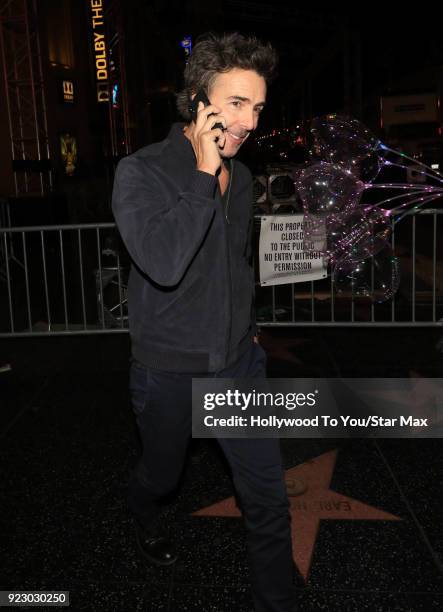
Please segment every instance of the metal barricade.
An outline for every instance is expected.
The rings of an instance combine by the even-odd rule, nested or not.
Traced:
[[[114,223],[0,228],[0,337],[113,333],[128,332],[127,289],[130,261]],[[443,260],[441,210],[432,209],[404,216],[392,235],[392,248],[401,261],[402,278],[397,294],[388,302],[380,304],[348,294],[337,295],[331,276],[325,280],[266,287],[256,284],[256,311],[258,326],[375,327],[411,326],[434,327],[443,326]]]
[[[256,303],[257,323],[261,326],[369,327],[433,327],[443,326],[443,222],[443,210],[430,209],[410,212],[396,225],[391,235],[392,252],[400,259],[401,282],[397,293],[389,300],[383,303],[377,303],[368,298],[355,297],[352,291],[337,293],[332,275],[322,280],[264,287],[256,283]]]
[[[0,228],[1,251],[2,255],[0,274],[0,336],[31,336],[127,332],[127,285],[130,265],[129,258],[122,246],[114,223]]]

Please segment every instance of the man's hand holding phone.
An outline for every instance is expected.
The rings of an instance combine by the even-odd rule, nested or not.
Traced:
[[[214,124],[221,123],[226,130],[226,123],[225,119],[216,113],[220,113],[221,109],[213,104],[206,106],[200,100],[197,110],[197,117],[192,130],[188,132],[196,157],[197,169],[214,175],[215,176],[222,163],[219,148],[223,149],[226,137],[224,130],[220,128],[214,128]]]

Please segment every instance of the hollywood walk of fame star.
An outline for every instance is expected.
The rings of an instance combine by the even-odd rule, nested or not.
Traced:
[[[292,541],[293,557],[301,575],[307,581],[315,544],[321,519],[350,520],[402,520],[401,518],[330,489],[330,484],[337,456],[337,450],[332,450],[286,471],[286,481],[290,492],[291,480],[298,479],[308,484],[306,492],[296,497],[289,496],[292,525]],[[234,497],[230,497],[193,513],[194,516],[213,516],[240,517],[241,513],[236,504]]]

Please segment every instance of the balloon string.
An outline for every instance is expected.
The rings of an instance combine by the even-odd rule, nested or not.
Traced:
[[[389,214],[394,214],[396,211],[401,209],[408,205],[410,205],[416,202],[421,202],[426,201],[432,199],[437,199],[443,196],[443,192],[438,193],[430,195],[425,197],[423,196],[409,202],[407,202],[398,206],[394,208],[389,211]]]
[[[416,173],[430,178],[439,182],[443,183],[443,177],[439,179],[439,177],[429,173],[429,172],[414,170]],[[408,166],[403,164],[398,164],[387,160],[386,165],[393,166],[407,170],[412,168],[412,166]]]
[[[395,200],[409,197],[413,197],[415,198],[417,197],[417,193],[418,192],[414,191],[412,192],[402,193],[398,195],[385,199],[372,205],[362,205],[360,206],[366,210],[364,211],[367,211],[379,206],[383,204],[386,204]],[[443,190],[441,192],[443,195]]]
[[[409,183],[379,183],[381,184],[375,183],[365,183],[365,189],[376,188],[404,189],[411,189],[421,191],[433,191],[442,189],[438,186],[425,185],[427,186],[419,185],[416,186]]]
[[[417,202],[419,202],[413,209],[417,210],[419,207],[443,196],[441,194],[435,194],[426,198],[420,198],[404,205],[401,205],[389,211],[389,215],[391,215],[404,206],[407,205],[411,206]],[[402,218],[411,212],[411,209],[408,209],[401,214],[397,219],[394,219],[394,225],[399,222]]]
[[[391,214],[394,211],[405,206],[410,205],[421,199],[416,197],[422,193],[426,193],[425,191],[421,192],[413,191],[412,192],[402,193],[380,201],[374,204],[360,204],[359,208],[363,208],[366,215],[374,209],[391,202],[399,199],[410,198],[415,198],[413,201],[409,200],[403,204],[398,207],[391,210],[386,210],[384,214],[387,216]],[[434,197],[438,197],[443,196],[443,190],[439,189],[438,191],[432,192]],[[304,213],[304,221],[312,221],[312,218],[308,215]],[[318,230],[320,228],[320,224],[316,229]]]
[[[382,149],[395,154],[414,163],[414,164],[419,165],[429,170],[434,173],[439,177],[443,179],[443,175],[429,167],[429,166],[418,160],[410,157],[403,153],[396,150],[390,148],[383,144],[380,144],[378,148]]]

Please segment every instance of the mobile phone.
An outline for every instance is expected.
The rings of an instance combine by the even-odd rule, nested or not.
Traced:
[[[206,92],[202,89],[200,89],[194,98],[190,103],[189,110],[191,114],[192,121],[196,121],[198,109],[199,102],[203,102],[205,107],[211,104],[207,96]],[[219,128],[225,130],[224,125],[218,121],[211,129],[215,129]],[[215,112],[211,114],[216,114]]]

